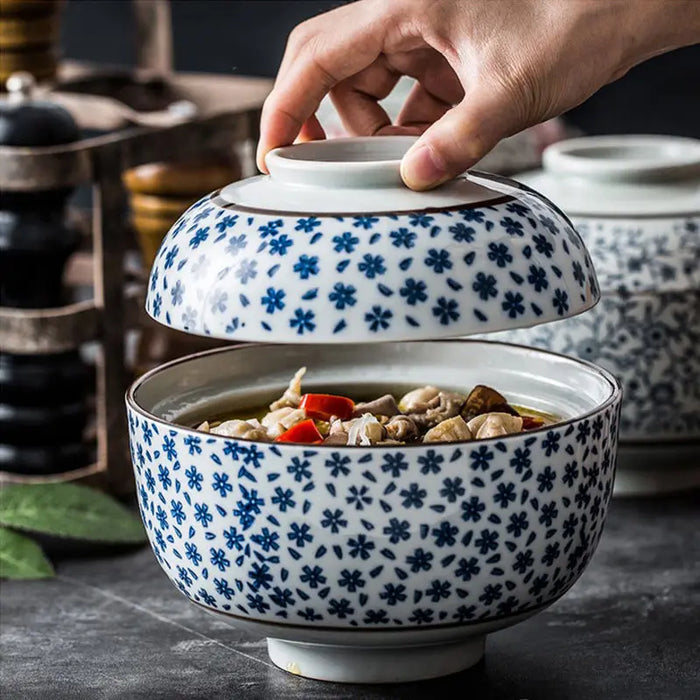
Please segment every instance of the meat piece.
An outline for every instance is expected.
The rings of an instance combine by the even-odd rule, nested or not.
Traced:
[[[370,402],[360,403],[355,405],[353,416],[358,417],[366,413],[370,413],[376,416],[395,416],[401,412],[392,394],[387,394]]]
[[[272,411],[262,418],[261,423],[267,430],[270,437],[274,439],[293,426],[306,419],[306,415],[305,410],[288,406]]]
[[[344,446],[348,444],[348,436],[346,432],[342,431],[339,431],[334,433],[329,434],[323,441],[323,445]]]
[[[288,387],[280,398],[270,405],[270,411],[274,411],[280,408],[287,407],[297,408],[301,400],[301,381],[306,372],[306,367],[301,367],[296,373],[290,382]]]
[[[419,431],[414,420],[410,416],[400,415],[395,415],[388,420],[385,424],[386,433],[388,439],[400,441],[404,442],[414,440],[418,437]]]
[[[225,421],[218,426],[209,430],[213,434],[228,437],[265,442],[269,441],[267,430],[256,420],[245,421],[236,419],[236,420]]]
[[[522,431],[523,419],[519,416],[514,416],[507,413],[494,412],[492,413],[482,414],[469,421],[468,426],[470,430],[476,439],[483,439],[517,433]]]
[[[490,387],[483,385],[477,385],[471,391],[460,411],[460,415],[467,421],[481,414],[497,412],[518,416],[518,412],[508,404],[507,400],[498,392]]]
[[[382,441],[386,436],[386,430],[372,414],[367,413],[362,416],[349,421],[344,424],[347,428],[348,437],[347,442],[348,445],[359,445],[368,446]]]
[[[427,409],[429,404],[439,393],[439,388],[432,386],[425,386],[411,391],[404,395],[399,402],[399,409],[404,413],[409,414],[419,412],[423,412]]]
[[[429,428],[437,425],[441,422],[447,419],[458,415],[465,400],[464,395],[452,392],[439,391],[437,395],[430,401],[429,401],[425,410],[418,412],[411,412],[409,415],[419,427]]]
[[[455,416],[440,423],[428,431],[423,438],[423,443],[446,442],[452,442],[472,439],[472,434],[464,420],[459,416]]]

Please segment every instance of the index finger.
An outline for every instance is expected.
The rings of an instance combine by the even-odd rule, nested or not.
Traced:
[[[369,12],[367,3],[361,2],[344,6],[299,25],[290,36],[276,82],[263,107],[260,139],[257,152],[258,167],[265,172],[264,157],[271,149],[293,143],[307,119],[315,113],[323,99],[334,85],[371,65],[382,51],[385,38],[387,22],[378,21],[375,13]]]

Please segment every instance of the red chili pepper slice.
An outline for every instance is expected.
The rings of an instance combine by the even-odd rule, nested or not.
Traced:
[[[323,437],[317,428],[313,420],[309,418],[293,426],[276,438],[274,442],[283,442],[309,444],[318,444],[323,441]]]
[[[347,397],[327,394],[305,394],[301,399],[300,404],[300,408],[304,409],[307,416],[322,420],[327,420],[334,416],[342,420],[346,420],[352,417],[355,406],[354,402]]]
[[[529,430],[533,430],[544,426],[545,422],[544,420],[536,418],[529,416],[522,416],[523,423],[521,428],[525,431]]]

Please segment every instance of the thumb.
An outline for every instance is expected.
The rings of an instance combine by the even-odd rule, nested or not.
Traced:
[[[486,155],[501,139],[526,127],[526,123],[520,124],[518,115],[512,106],[513,98],[502,91],[484,89],[477,92],[468,92],[462,101],[429,127],[405,155],[401,164],[401,176],[407,186],[415,190],[431,189],[462,173]]]

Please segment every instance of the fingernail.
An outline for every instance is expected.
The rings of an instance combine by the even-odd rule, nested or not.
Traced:
[[[414,151],[410,151],[405,155],[401,165],[401,174],[404,181],[411,189],[421,190],[433,187],[447,179],[447,172],[441,158],[427,145],[420,145]]]

